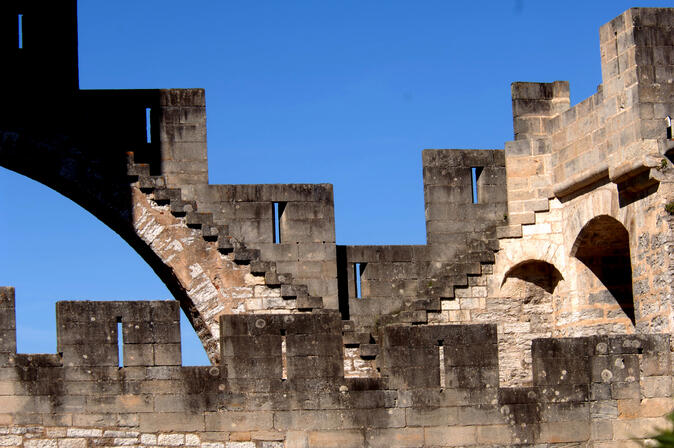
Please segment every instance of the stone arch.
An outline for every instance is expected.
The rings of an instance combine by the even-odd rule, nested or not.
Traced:
[[[182,219],[172,215],[166,206],[161,206],[154,202],[129,175],[126,152],[108,153],[91,148],[81,149],[77,143],[64,136],[48,137],[27,133],[0,131],[0,166],[30,178],[54,190],[75,202],[114,231],[143,258],[177,299],[200,339],[212,364],[219,363],[219,315],[236,301],[234,290],[240,295],[248,293],[247,288],[252,290],[250,266],[238,264],[218,253],[216,244],[206,242],[201,236],[200,230],[189,228]]]
[[[558,284],[564,278],[559,270],[551,263],[541,260],[529,259],[516,264],[509,269],[504,276],[501,285],[502,288],[510,278],[514,278],[519,279],[541,289],[549,294],[553,294]]]
[[[498,323],[499,332],[503,333],[506,343],[499,344],[500,380],[505,383],[523,385],[530,385],[532,380],[531,375],[532,369],[531,340],[535,338],[543,338],[552,336],[555,328],[555,310],[556,290],[563,277],[555,265],[544,260],[528,258],[511,266],[505,274],[495,299],[501,309],[506,310],[503,316]]]
[[[494,274],[494,282],[491,284],[495,293],[504,284],[508,274],[519,265],[524,263],[536,261],[550,264],[559,272],[565,272],[565,259],[563,247],[549,240],[537,239],[517,239],[511,240],[501,241],[501,249],[496,255],[496,262]]]
[[[573,244],[570,255],[580,261],[592,272],[605,288],[606,292],[591,300],[607,302],[614,300],[633,324],[635,324],[634,301],[632,287],[632,271],[629,238],[629,232],[621,222],[608,215],[599,215],[588,221],[579,232]]]

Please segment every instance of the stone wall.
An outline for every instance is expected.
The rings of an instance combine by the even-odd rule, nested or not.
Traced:
[[[40,181],[77,202],[122,236],[148,262],[174,295],[176,302],[62,302],[57,306],[58,354],[16,354],[13,288],[0,288],[0,446],[201,446],[205,447],[350,446],[629,446],[633,438],[648,437],[671,408],[670,336],[674,319],[672,279],[674,243],[670,205],[674,197],[673,142],[662,119],[672,113],[672,9],[634,8],[601,28],[603,82],[595,95],[571,107],[568,82],[512,84],[514,139],[501,150],[425,150],[422,155],[428,244],[412,246],[345,246],[336,244],[332,185],[209,185],[204,90],[80,91],[69,59],[59,65],[58,88],[37,91],[29,109],[12,94],[0,114],[0,165]],[[44,22],[55,7],[65,19],[44,29],[58,34],[59,56],[71,58],[77,41],[74,1],[62,0],[42,9],[31,3],[29,10]],[[185,311],[210,356],[211,366],[181,367],[178,312]],[[32,63],[50,48],[47,34],[30,36],[39,52],[18,53],[4,44],[0,48],[17,72],[0,77],[35,79]],[[0,6],[1,24],[28,8],[20,0]],[[122,131],[112,117],[127,117]]]
[[[60,302],[57,307],[58,355],[24,355],[14,352],[13,288],[0,289],[2,314],[0,440],[3,446],[199,446],[203,447],[422,446],[478,446],[584,444],[613,447],[650,434],[672,404],[669,335],[536,339],[533,345],[533,386],[518,388],[499,388],[497,334],[494,325],[388,325],[382,333],[381,379],[343,378],[341,320],[336,311],[299,315],[231,315],[222,317],[220,366],[180,367],[178,308],[174,302]],[[118,328],[122,328],[123,360],[118,359]]]

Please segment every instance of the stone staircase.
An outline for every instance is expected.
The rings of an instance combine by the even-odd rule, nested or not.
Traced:
[[[170,188],[166,186],[166,179],[161,175],[152,175],[149,163],[135,163],[133,152],[127,152],[127,175],[130,183],[136,183],[139,189],[146,194],[157,204],[168,206],[172,215],[184,219],[187,226],[194,229],[200,229],[203,239],[209,243],[216,244],[219,252],[230,256],[235,263],[243,265],[250,265],[251,274],[263,277],[266,285],[271,288],[280,288],[281,297],[288,300],[295,299],[298,311],[308,312],[323,309],[323,301],[321,297],[311,296],[306,285],[298,284],[290,273],[278,273],[275,261],[264,260],[260,259],[260,250],[248,247],[244,241],[237,240],[229,234],[227,223],[216,223],[211,212],[200,212],[197,200],[184,200],[181,188]]]
[[[529,210],[524,213],[517,214],[513,216],[508,216],[508,224],[496,228],[496,234],[498,239],[518,238],[522,238],[522,226],[527,225],[532,225],[536,224],[536,216],[540,213],[545,213],[550,211],[549,199],[544,198],[533,201],[530,201]]]

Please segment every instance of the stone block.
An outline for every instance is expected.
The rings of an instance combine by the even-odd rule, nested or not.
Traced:
[[[641,393],[644,398],[671,397],[672,379],[668,376],[652,376],[648,377],[641,378]]]
[[[294,335],[288,335],[286,340],[287,348],[286,355],[289,357],[314,356],[333,356],[340,357],[342,350],[342,341],[333,335],[323,334],[311,335],[313,334],[296,334]],[[369,334],[368,341],[369,343]]]
[[[14,309],[13,307],[6,307],[0,306],[0,330],[14,330],[16,327]]]
[[[513,431],[509,425],[486,425],[486,426],[477,426],[477,443],[485,445],[495,445],[502,446],[511,444],[514,440]]]
[[[662,397],[658,398],[646,398],[640,401],[638,411],[638,416],[643,417],[661,417],[666,415],[671,412],[674,407],[674,399],[667,397]]]
[[[558,422],[581,421],[589,420],[590,416],[590,405],[586,403],[549,403],[541,407],[541,421],[546,422]]]
[[[113,396],[88,396],[86,399],[86,408],[88,412],[95,413],[145,413],[153,411],[153,398],[148,395],[121,394]]]
[[[613,399],[641,399],[640,390],[640,386],[638,382],[625,382],[621,383],[611,383],[611,395]]]
[[[159,434],[157,437],[157,444],[165,446],[181,446],[185,445],[185,434]]]
[[[255,412],[209,412],[205,413],[205,431],[240,431],[269,430],[273,428],[273,412],[257,411]]]
[[[359,448],[365,445],[364,435],[362,431],[344,431],[313,431],[308,433],[308,438],[307,443],[309,448]]]
[[[540,423],[540,430],[539,443],[559,443],[580,442],[588,440],[590,435],[590,423],[587,421],[569,421],[562,425],[556,422],[554,423]]]
[[[12,328],[13,329],[0,329],[0,353],[15,354],[16,352],[16,330]]]
[[[425,441],[426,446],[447,446],[451,447],[455,446],[459,447],[472,445],[477,442],[477,432],[476,427],[472,426],[466,427],[448,427],[430,427],[424,429]]]
[[[87,439],[81,438],[76,438],[74,439],[64,439],[58,440],[58,448],[87,448]],[[134,440],[136,439],[131,439]]]
[[[504,423],[504,418],[497,405],[485,405],[475,404],[471,406],[463,406],[457,408],[457,418],[460,425],[492,425]]]
[[[341,356],[301,356],[297,357],[287,357],[287,369],[289,378],[317,378],[322,377],[337,378],[343,375],[343,360]]]
[[[590,414],[593,420],[607,420],[614,419],[618,417],[618,408],[616,400],[600,400],[598,401],[594,401],[590,403]]]
[[[641,366],[641,373],[644,377],[649,376],[658,376],[669,375],[671,372],[671,363],[669,353],[662,351],[664,352],[656,353],[644,354],[641,359],[640,368]]]
[[[63,364],[70,367],[85,366],[119,366],[118,355],[116,340],[114,344],[97,344],[75,345],[63,345],[59,347],[59,351],[63,354]]]
[[[123,358],[123,366],[151,366],[155,365],[154,360],[154,352],[152,344],[124,344]]]
[[[0,435],[0,446],[20,446],[22,442],[22,437],[19,435]]]
[[[370,429],[366,431],[365,436],[368,446],[384,448],[393,447],[424,447],[424,432],[422,428],[397,428],[395,429]]]
[[[274,428],[278,430],[334,430],[342,428],[343,423],[342,418],[342,411],[338,410],[298,410],[296,411],[282,411],[274,413]]]
[[[24,442],[23,446],[27,448],[58,448],[57,442],[56,440],[40,439],[31,439]]]
[[[459,424],[458,407],[440,407],[438,408],[406,408],[405,411],[407,426],[413,427],[418,426],[455,426]]]
[[[613,440],[613,428],[611,420],[605,420],[603,421],[591,421],[591,436],[593,440]]]
[[[618,408],[618,414],[620,418],[625,419],[639,417],[641,409],[641,404],[640,400],[636,399],[626,399],[624,400],[617,400]],[[665,413],[662,413],[657,416],[663,415]]]
[[[139,415],[139,429],[144,432],[151,433],[161,431],[181,431],[188,432],[205,430],[204,421],[204,416],[200,414],[188,414],[180,412],[154,412],[152,413],[144,413]]]
[[[661,428],[666,427],[666,419],[661,417],[659,418],[642,418],[623,420],[613,420],[613,434],[614,440],[628,440],[632,441],[636,438],[646,438],[658,432]]]
[[[153,345],[154,353],[154,365],[159,366],[180,366],[182,360],[181,345],[179,344],[157,344]]]

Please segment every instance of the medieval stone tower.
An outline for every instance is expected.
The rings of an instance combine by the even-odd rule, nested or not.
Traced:
[[[199,89],[143,90],[80,90],[78,85],[76,4],[74,0],[4,0],[0,6],[0,82],[6,87],[0,107],[0,165],[41,182],[77,202],[124,238],[158,274],[177,300],[164,302],[60,302],[57,307],[58,354],[42,355],[16,354],[13,287],[0,288],[0,446],[49,447],[139,446],[264,447],[456,446],[623,447],[649,435],[674,406],[671,397],[671,334],[673,329],[674,213],[672,117],[674,113],[674,9],[632,8],[600,28],[602,83],[594,95],[571,108],[568,82],[512,84],[514,136],[502,150],[427,150],[422,153],[427,245],[343,246],[335,243],[333,192],[330,184],[218,185],[208,184],[204,91]],[[186,313],[207,351],[211,366],[181,367],[179,307]],[[18,16],[23,17],[24,43],[16,45]],[[118,357],[118,332],[123,340],[123,360]]]

